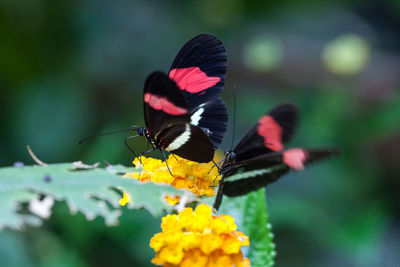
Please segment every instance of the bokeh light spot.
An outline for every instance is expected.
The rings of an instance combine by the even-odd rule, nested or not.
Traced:
[[[339,37],[333,40],[327,44],[323,51],[322,58],[325,65],[327,69],[331,72],[335,74],[344,75],[353,75],[359,73],[364,69],[368,62],[370,57],[370,48],[368,42],[363,38],[357,35],[353,34],[347,34]]]
[[[261,72],[267,72],[277,67],[281,64],[283,56],[283,50],[281,42],[277,39],[271,36],[265,35],[259,35],[250,40],[245,46],[243,52],[243,60],[245,65],[250,69]]]

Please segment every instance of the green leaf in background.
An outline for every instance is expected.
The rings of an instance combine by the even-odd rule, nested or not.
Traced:
[[[131,200],[127,207],[131,209],[137,209],[146,208],[153,216],[160,216],[163,211],[172,208],[164,200],[164,194],[179,194],[179,191],[169,186],[157,185],[153,183],[142,183],[130,178],[123,178],[115,173],[132,171],[132,169],[121,167],[103,169],[99,168],[84,170],[74,170],[74,166],[70,163],[63,163],[44,166],[8,167],[0,169],[0,229],[5,228],[20,229],[25,225],[40,225],[42,218],[29,213],[21,213],[21,203],[44,203],[47,198],[39,201],[41,195],[45,195],[60,201],[65,201],[73,213],[79,211],[83,213],[87,219],[91,220],[99,216],[103,217],[107,225],[114,225],[118,223],[118,218],[121,214],[119,202],[121,195],[117,188],[121,188],[130,195]],[[52,204],[46,208],[51,208]]]
[[[17,232],[5,231],[0,232],[0,261],[2,266],[19,266],[30,267],[35,266],[30,262],[30,258],[28,255],[27,251],[29,248],[24,243],[24,238]]]
[[[265,195],[265,189],[260,189],[260,190],[253,192],[241,197],[232,198],[224,197],[220,210],[220,214],[229,214],[234,217],[239,230],[249,236],[250,240],[250,245],[249,250],[244,252],[249,257],[252,266],[258,266],[262,267],[274,265],[274,258],[276,254],[275,249],[275,245],[273,242],[273,235],[271,231],[271,225],[268,221],[268,216]]]

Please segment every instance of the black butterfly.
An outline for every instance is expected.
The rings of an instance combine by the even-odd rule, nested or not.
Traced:
[[[174,60],[168,75],[161,72],[154,72],[147,78],[144,87],[144,113],[145,127],[131,126],[140,136],[144,136],[152,146],[153,149],[165,150],[189,160],[200,162],[208,162],[213,159],[214,151],[221,143],[227,127],[228,116],[226,106],[219,95],[224,86],[226,69],[226,53],[222,42],[214,36],[207,34],[200,34],[185,44]]]
[[[306,164],[331,156],[338,153],[337,149],[309,149],[295,148],[284,150],[284,144],[288,142],[291,138],[297,125],[297,118],[298,111],[295,105],[287,103],[288,104],[281,104],[259,119],[258,123],[251,129],[233,150],[226,152],[224,161],[220,169],[220,173],[222,176],[213,209],[218,210],[222,199],[222,195],[226,195],[231,197],[240,196],[263,187],[277,180],[283,175],[291,170],[302,170]],[[247,174],[239,175],[235,175],[244,172]]]

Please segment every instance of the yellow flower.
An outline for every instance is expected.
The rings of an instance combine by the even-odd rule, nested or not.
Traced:
[[[126,192],[125,191],[122,187],[119,187],[117,188],[123,192],[123,196],[122,197],[119,201],[119,204],[122,206],[124,206],[131,201],[131,199],[130,195]]]
[[[119,200],[119,204],[122,206],[124,206],[128,203],[130,202],[130,198],[128,194],[127,193],[123,193],[123,197]]]
[[[199,197],[204,195],[208,197],[215,195],[215,193],[211,185],[218,184],[220,177],[217,169],[212,162],[208,163],[199,163],[187,160],[175,155],[170,155],[166,163],[158,159],[148,158],[143,156],[141,159],[142,165],[137,157],[132,163],[137,167],[141,166],[143,170],[140,172],[128,173],[124,176],[136,179],[142,182],[152,181],[156,183],[162,183],[169,184],[180,189],[187,189]]]
[[[171,196],[170,195],[166,195],[164,198],[164,199],[169,205],[173,206],[179,203],[180,199],[180,196],[179,195],[175,195]]]
[[[249,246],[249,240],[247,236],[237,230],[237,228],[232,217],[228,215],[212,216],[212,208],[204,204],[197,206],[195,211],[191,208],[187,208],[177,214],[170,214],[162,218],[161,228],[163,232],[155,234],[150,242],[150,247],[154,249],[156,254],[152,261],[154,264],[173,267],[174,266],[205,266],[203,267],[216,266],[220,267],[229,266],[236,266],[247,267],[251,265],[249,259],[244,257],[240,249],[243,246]]]

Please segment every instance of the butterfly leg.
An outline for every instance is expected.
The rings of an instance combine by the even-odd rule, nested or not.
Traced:
[[[142,167],[143,165],[141,159],[143,155],[154,151],[155,150],[157,149],[152,146],[152,148],[150,149],[148,149],[149,148],[149,144],[148,142],[147,149],[147,150],[144,152],[140,153],[138,158],[140,163],[141,163]],[[139,179],[141,175],[141,170],[139,173]]]
[[[219,174],[222,178],[223,177],[232,170],[236,169],[235,168],[235,165],[234,164],[230,164],[232,165],[228,165],[227,167],[224,167],[224,171],[221,170]],[[213,182],[214,183],[216,179],[219,176],[216,176]]]
[[[217,167],[219,172],[221,172],[221,170],[219,166],[221,162],[222,162],[226,159],[223,159],[218,162],[216,163],[213,159],[212,161],[214,164],[208,173],[209,174],[215,166],[216,167]]]
[[[171,153],[175,159],[177,162],[178,160],[178,158],[174,155],[176,154]]]
[[[149,150],[150,149],[146,150],[146,151],[139,154],[139,159],[138,157],[140,164],[141,162],[142,167],[143,165],[141,159],[144,154],[149,153],[155,150],[156,149],[151,149]],[[142,168],[139,173],[139,179],[141,176],[141,172],[143,168]],[[148,149],[148,146],[147,147]]]
[[[130,146],[129,147],[128,140],[129,140],[137,137],[141,135],[136,135],[134,136],[129,136],[124,139],[124,142],[126,146],[129,150],[135,157],[136,158],[137,158],[139,159],[140,164],[143,166],[142,161],[141,163],[141,158],[139,158],[137,156],[136,154]],[[141,170],[139,173],[139,180],[141,175]]]
[[[224,180],[225,174],[228,174],[229,177],[229,172],[234,169],[235,169],[235,167],[234,163],[232,164],[226,168],[224,168],[225,171],[219,174],[222,176],[220,181],[219,184],[217,195],[213,206],[213,209],[217,212],[219,208],[222,201],[223,194]]]
[[[138,137],[140,135],[135,135],[133,136],[129,136],[124,139],[124,142],[126,146],[135,157],[136,159],[137,157],[137,155],[136,154],[130,146],[129,147],[128,140]],[[141,162],[139,158],[140,164]]]
[[[175,177],[172,173],[170,168],[169,167],[167,160],[167,158],[164,151],[162,149],[161,153],[162,151],[162,154],[164,157],[165,162],[168,170],[171,175],[171,176]]]
[[[224,162],[226,160],[224,159],[220,160],[219,162],[215,163],[213,159],[214,166],[213,164],[213,166],[208,173],[209,174],[212,170],[215,166],[216,167],[218,168],[218,172],[219,174],[214,178],[213,183],[214,184],[216,179],[218,178],[218,175],[219,177],[222,171],[220,167],[218,166],[222,163],[220,162]]]
[[[150,153],[156,150],[155,146],[154,148],[153,146],[150,150],[149,148],[149,144],[147,145],[147,149],[146,151],[139,154],[139,160],[142,165],[141,158],[142,156],[146,154]]]

